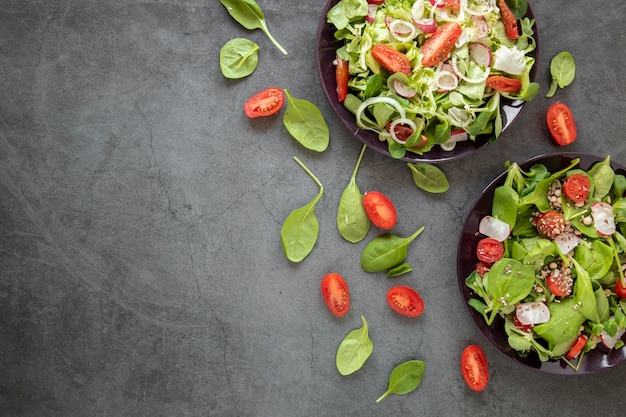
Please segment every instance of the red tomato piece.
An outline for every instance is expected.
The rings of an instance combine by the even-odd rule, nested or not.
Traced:
[[[417,291],[407,286],[396,286],[389,289],[387,295],[387,301],[390,307],[396,312],[401,315],[412,318],[420,316],[424,309],[424,303]]]
[[[590,182],[589,178],[585,174],[577,173],[572,175],[566,179],[563,185],[563,190],[566,197],[576,203],[580,203],[584,202],[588,195],[590,188]]]
[[[531,332],[534,326],[533,324],[523,324],[519,319],[515,313],[514,318],[514,325],[519,329],[524,332],[529,333]]]
[[[468,387],[477,392],[481,392],[486,388],[489,379],[488,364],[485,354],[481,347],[477,345],[469,345],[463,351],[461,359],[461,368],[463,377]]]
[[[480,275],[478,276],[482,277],[490,270],[491,266],[491,264],[483,261],[481,261],[476,264],[475,270]]]
[[[392,73],[400,72],[410,76],[412,69],[409,59],[402,53],[389,45],[383,44],[377,44],[372,50],[372,56],[387,70]]]
[[[518,92],[521,90],[522,84],[520,80],[499,75],[490,75],[486,81],[486,86],[498,91],[505,92]]]
[[[508,6],[505,0],[498,0],[497,4],[499,9],[500,9],[501,19],[504,25],[507,36],[511,39],[517,39],[519,36],[517,21],[515,16]]]
[[[548,274],[546,277],[546,284],[551,293],[559,297],[564,297],[570,295],[572,291],[573,285],[573,281],[572,277],[562,273],[558,270]]]
[[[397,221],[397,213],[394,205],[388,197],[377,191],[368,191],[363,198],[363,203],[365,211],[372,222],[378,227],[382,229],[390,229],[394,227]]]
[[[285,99],[283,89],[276,87],[270,87],[254,95],[247,100],[244,105],[244,111],[247,117],[252,118],[262,117],[272,115],[278,112],[283,106]]]
[[[455,22],[450,22],[440,26],[432,36],[426,40],[421,49],[423,66],[435,66],[444,61],[449,55],[462,32],[461,26]]]
[[[577,131],[575,121],[571,111],[567,105],[557,101],[549,107],[546,116],[547,125],[551,135],[554,140],[558,145],[563,146],[570,144],[576,139]]]
[[[553,240],[561,234],[562,234],[565,228],[565,223],[564,218],[562,214],[558,212],[551,210],[540,214],[535,220],[535,226],[538,232],[542,237],[547,238]]]
[[[367,0],[367,3],[370,4],[378,5],[383,4],[385,0]]]
[[[504,248],[502,243],[497,240],[493,238],[482,238],[478,243],[476,251],[476,254],[479,260],[487,263],[492,264],[496,262],[502,258],[504,254]]]
[[[614,290],[616,294],[619,298],[626,298],[626,286],[624,286],[624,281],[620,278],[619,277],[615,284]]]
[[[338,100],[340,103],[344,101],[348,93],[348,85],[350,77],[349,70],[349,62],[344,60],[336,56],[336,79]]]
[[[573,359],[577,357],[585,346],[588,340],[587,336],[580,334],[572,346],[567,353],[566,356],[567,359]]]
[[[400,123],[397,123],[394,128],[394,132],[397,138],[402,141],[406,141],[413,133],[413,129]],[[386,129],[389,133],[390,132],[391,126],[391,122],[387,122]]]
[[[341,275],[337,273],[331,273],[324,276],[321,282],[321,290],[323,298],[328,308],[332,314],[338,317],[342,317],[349,311],[350,303],[349,289],[345,281]]]

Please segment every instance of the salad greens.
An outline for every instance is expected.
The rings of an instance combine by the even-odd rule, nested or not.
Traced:
[[[375,238],[368,243],[363,250],[361,257],[361,266],[364,271],[369,272],[380,272],[386,270],[392,270],[390,274],[394,274],[401,270],[408,272],[407,266],[402,266],[408,254],[408,247],[413,240],[422,233],[425,228],[423,225],[418,230],[408,237],[401,237],[392,233],[387,233]],[[401,266],[399,269],[394,268]]]
[[[220,68],[224,77],[234,79],[243,78],[251,74],[256,70],[258,63],[259,46],[255,43],[245,38],[235,38],[228,41],[220,50]]]
[[[425,372],[425,363],[420,360],[410,360],[396,366],[390,373],[388,387],[387,391],[375,401],[379,402],[391,394],[404,395],[414,391],[420,384]]]
[[[338,229],[342,237],[350,243],[356,243],[364,239],[370,229],[371,221],[368,216],[363,205],[363,194],[360,190],[356,182],[356,177],[362,158],[367,146],[363,145],[355,167],[353,171],[349,182],[342,194],[338,207],[336,219]]]
[[[558,87],[563,88],[571,84],[574,80],[576,67],[574,59],[570,52],[564,51],[558,54],[551,60],[550,71],[552,78],[551,84],[548,92],[546,95],[547,99],[551,97],[555,94]]]
[[[381,141],[386,141],[391,155],[400,159],[407,152],[423,154],[438,146],[445,150],[452,150],[458,141],[474,140],[479,136],[487,135],[490,141],[495,141],[502,131],[503,122],[500,113],[500,105],[503,98],[529,101],[539,92],[539,85],[530,81],[530,72],[536,60],[530,55],[536,46],[533,29],[534,20],[522,15],[527,9],[527,0],[516,0],[513,10],[517,17],[521,33],[517,39],[509,39],[495,2],[488,0],[462,1],[459,9],[433,6],[429,0],[387,0],[376,8],[375,13],[368,13],[367,0],[341,0],[327,13],[327,20],[336,28],[335,37],[344,43],[337,51],[338,58],[349,62],[350,91],[343,105],[354,114],[359,128],[376,132]],[[448,58],[436,66],[424,66],[421,62],[423,44],[433,34],[423,32],[417,22],[431,18],[439,25],[454,21],[461,26],[462,32]],[[400,52],[410,61],[411,69],[409,76],[399,71],[391,75],[372,55],[373,48],[380,44],[387,45]],[[496,90],[486,86],[487,76],[499,75],[521,81],[521,90],[514,92]],[[413,132],[406,140],[400,139],[389,125],[395,122],[410,128]],[[422,143],[422,136],[428,139]]]
[[[348,333],[339,345],[336,355],[336,366],[341,375],[349,375],[357,371],[362,367],[373,351],[373,343],[369,336],[367,322],[364,316],[361,316],[362,323],[362,327],[353,330]]]
[[[491,215],[511,225],[511,234],[504,241],[504,257],[496,262],[481,276],[478,270],[473,270],[464,281],[474,294],[468,303],[483,316],[487,325],[492,325],[498,317],[502,318],[509,345],[524,357],[535,351],[541,361],[563,360],[574,369],[578,369],[584,353],[602,345],[605,350],[622,348],[624,342],[620,339],[626,328],[626,300],[617,297],[614,287],[617,280],[624,280],[624,263],[626,259],[626,200],[624,196],[626,177],[615,173],[607,156],[605,160],[596,163],[586,171],[579,167],[579,160],[575,159],[563,169],[551,174],[544,165],[538,163],[525,172],[515,163],[509,164],[504,183],[495,189]],[[538,216],[548,211],[562,213],[566,225],[560,236],[551,239],[541,235],[535,227]],[[576,174],[583,174],[591,181],[586,199],[577,203],[567,198],[568,186],[566,180]],[[548,317],[532,322],[520,322],[519,303],[542,303],[550,309]],[[549,280],[556,269],[573,283],[568,294],[557,296]],[[607,229],[593,217],[594,209],[599,205],[613,209],[606,222],[615,224],[614,230]],[[568,353],[581,334],[588,339],[575,366]]]
[[[284,114],[283,121],[284,125],[288,131],[301,145],[310,150],[317,152],[322,152],[328,148],[330,136],[329,130],[321,112],[317,106],[308,100],[294,98],[287,89],[283,89],[287,99],[287,108]]]

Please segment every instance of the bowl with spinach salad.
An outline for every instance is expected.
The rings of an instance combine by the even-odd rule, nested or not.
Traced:
[[[494,347],[508,357],[530,368],[553,374],[576,375],[599,372],[626,361],[625,339],[626,314],[626,247],[626,169],[610,158],[578,153],[562,153],[539,156],[522,163],[506,163],[507,170],[489,184],[470,209],[462,229],[457,255],[458,284],[469,315],[479,330]]]
[[[538,36],[534,16],[526,0],[511,2],[509,7],[504,0],[328,0],[323,9],[317,31],[316,46],[317,71],[325,94],[332,109],[346,128],[362,142],[380,153],[409,162],[446,162],[469,155],[485,145],[494,142],[511,127],[527,102],[537,95],[539,87],[535,80],[538,50]]]

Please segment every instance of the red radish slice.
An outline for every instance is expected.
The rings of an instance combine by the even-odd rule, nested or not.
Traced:
[[[480,220],[479,227],[479,233],[484,235],[495,239],[502,242],[508,238],[510,234],[511,230],[510,225],[507,223],[494,217],[487,215]]]
[[[544,303],[538,302],[519,303],[516,308],[516,316],[520,323],[524,325],[533,325],[547,322],[550,318],[551,313],[548,307]]]
[[[468,46],[469,51],[470,59],[480,65],[484,67],[490,67],[492,62],[492,53],[490,49],[487,45],[480,43],[473,43]]]
[[[440,145],[441,149],[445,151],[451,151],[455,148],[457,143],[463,141],[468,140],[468,135],[466,131],[461,129],[457,130],[453,130],[450,137],[448,141]]]
[[[475,40],[480,40],[485,39],[488,35],[489,30],[489,26],[484,16],[476,15],[472,15],[472,21],[474,26],[475,32],[474,31]]]
[[[599,202],[592,204],[591,209],[592,215],[597,233],[603,236],[609,236],[615,233],[616,229],[614,217],[613,208],[610,204],[602,202]]]
[[[620,329],[616,332],[615,336],[610,336],[607,331],[603,329],[600,336],[601,338],[602,344],[609,349],[613,349],[618,341],[626,331],[625,329]]]
[[[369,22],[370,23],[374,22],[378,6],[375,4],[368,4],[368,12],[366,16],[365,15],[365,20]]]
[[[423,18],[421,19],[413,19],[413,21],[419,30],[425,33],[434,33],[437,29],[437,24],[434,18]]]
[[[394,89],[397,94],[403,97],[407,98],[411,98],[415,96],[417,91],[407,85],[396,79],[394,79],[393,84]]]
[[[411,23],[400,19],[395,19],[390,22],[388,26],[389,30],[394,37],[401,42],[405,42],[411,40],[417,36],[417,30],[415,26]]]
[[[554,241],[558,246],[560,250],[564,255],[568,253],[577,247],[581,240],[577,235],[572,232],[564,232],[557,236]]]

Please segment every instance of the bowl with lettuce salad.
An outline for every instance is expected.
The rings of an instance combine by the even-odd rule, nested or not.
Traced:
[[[626,262],[626,168],[605,157],[576,153],[541,155],[521,164],[507,163],[508,168],[487,187],[470,210],[463,227],[457,254],[458,283],[469,314],[480,331],[494,347],[509,357],[533,369],[555,374],[576,375],[599,372],[625,362],[626,297],[623,284]],[[495,248],[490,253],[496,257],[486,260],[479,248],[488,240],[494,248],[501,242],[499,254]],[[546,215],[554,221],[544,222]],[[556,225],[553,230],[545,225]]]
[[[539,87],[535,81],[538,38],[532,11],[525,0],[515,2],[516,9],[509,9],[517,26],[515,39],[508,37],[497,0],[368,0],[329,0],[324,8],[317,35],[317,68],[325,94],[335,112],[343,123],[359,140],[378,151],[391,157],[411,162],[445,162],[470,154],[487,143],[494,142],[514,122],[526,103],[537,94]],[[437,36],[437,30],[446,25],[460,28],[451,50],[437,62],[424,65],[424,47],[431,38]],[[410,71],[394,72],[376,58],[375,48],[393,48],[410,62]],[[339,63],[347,64],[349,75],[347,94],[338,93]],[[515,91],[494,89],[490,80],[498,76],[516,83]]]

